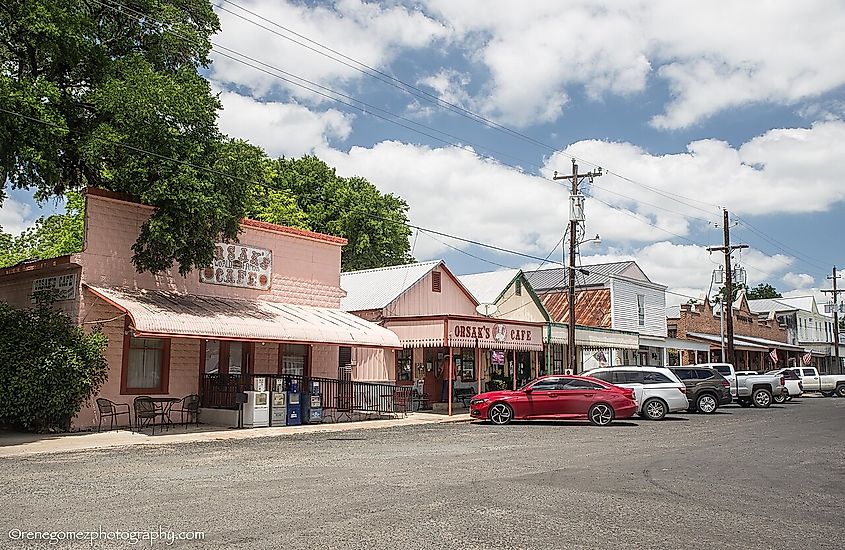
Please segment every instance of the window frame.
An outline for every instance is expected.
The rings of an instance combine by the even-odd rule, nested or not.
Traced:
[[[128,319],[125,324],[122,359],[120,386],[120,395],[164,395],[169,393],[169,385],[171,342],[171,338],[150,338],[140,337],[146,339],[154,339],[162,341],[159,381],[159,386],[151,388],[149,387],[142,388],[128,387],[129,356],[132,336]]]
[[[402,348],[402,349],[395,350],[394,362],[395,360],[396,380],[398,382],[413,382],[414,378],[413,367],[413,348]],[[407,378],[400,378],[400,357],[407,354],[407,357],[409,369]]]
[[[637,294],[638,318],[638,326],[645,326],[645,294]]]

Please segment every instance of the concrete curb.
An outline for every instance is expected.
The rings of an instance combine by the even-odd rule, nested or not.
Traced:
[[[194,442],[274,438],[300,434],[341,432],[448,423],[467,422],[473,420],[466,413],[450,417],[441,415],[425,413],[415,413],[405,418],[282,427],[235,429],[230,428],[205,426],[199,431],[177,432],[186,428],[176,427],[168,433],[152,435],[121,430],[98,433],[87,432],[75,434],[16,434],[0,435],[0,458],[44,454],[50,454],[135,446],[165,445]]]

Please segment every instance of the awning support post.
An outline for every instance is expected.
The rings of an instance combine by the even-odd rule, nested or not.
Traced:
[[[452,349],[451,345],[448,349],[449,359],[449,367],[448,394],[448,416],[452,416],[452,401],[453,385],[454,367],[452,353]]]
[[[517,366],[516,359],[516,350],[512,350],[512,357],[513,359],[512,368],[513,388],[514,392],[517,388],[517,381],[516,370]]]

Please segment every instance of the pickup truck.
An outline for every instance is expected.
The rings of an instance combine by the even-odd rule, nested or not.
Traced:
[[[754,406],[758,408],[767,408],[772,404],[773,398],[782,394],[784,389],[784,375],[754,374],[749,374],[748,371],[738,373],[730,363],[704,363],[696,366],[713,368],[728,380],[732,397],[736,398],[739,405],[743,407]]]
[[[821,375],[815,367],[796,367],[792,369],[800,378],[805,392],[821,392],[826,398],[834,394],[840,397],[845,397],[845,375]]]

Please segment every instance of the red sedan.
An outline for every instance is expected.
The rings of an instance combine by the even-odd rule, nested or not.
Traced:
[[[513,420],[544,419],[588,419],[592,424],[603,426],[609,424],[615,419],[622,419],[632,417],[637,412],[637,404],[634,398],[633,390],[615,386],[604,381],[587,377],[575,376],[550,375],[538,378],[517,391],[507,390],[487,392],[474,396],[470,402],[470,414],[473,418],[487,419],[496,424],[506,424]]]

